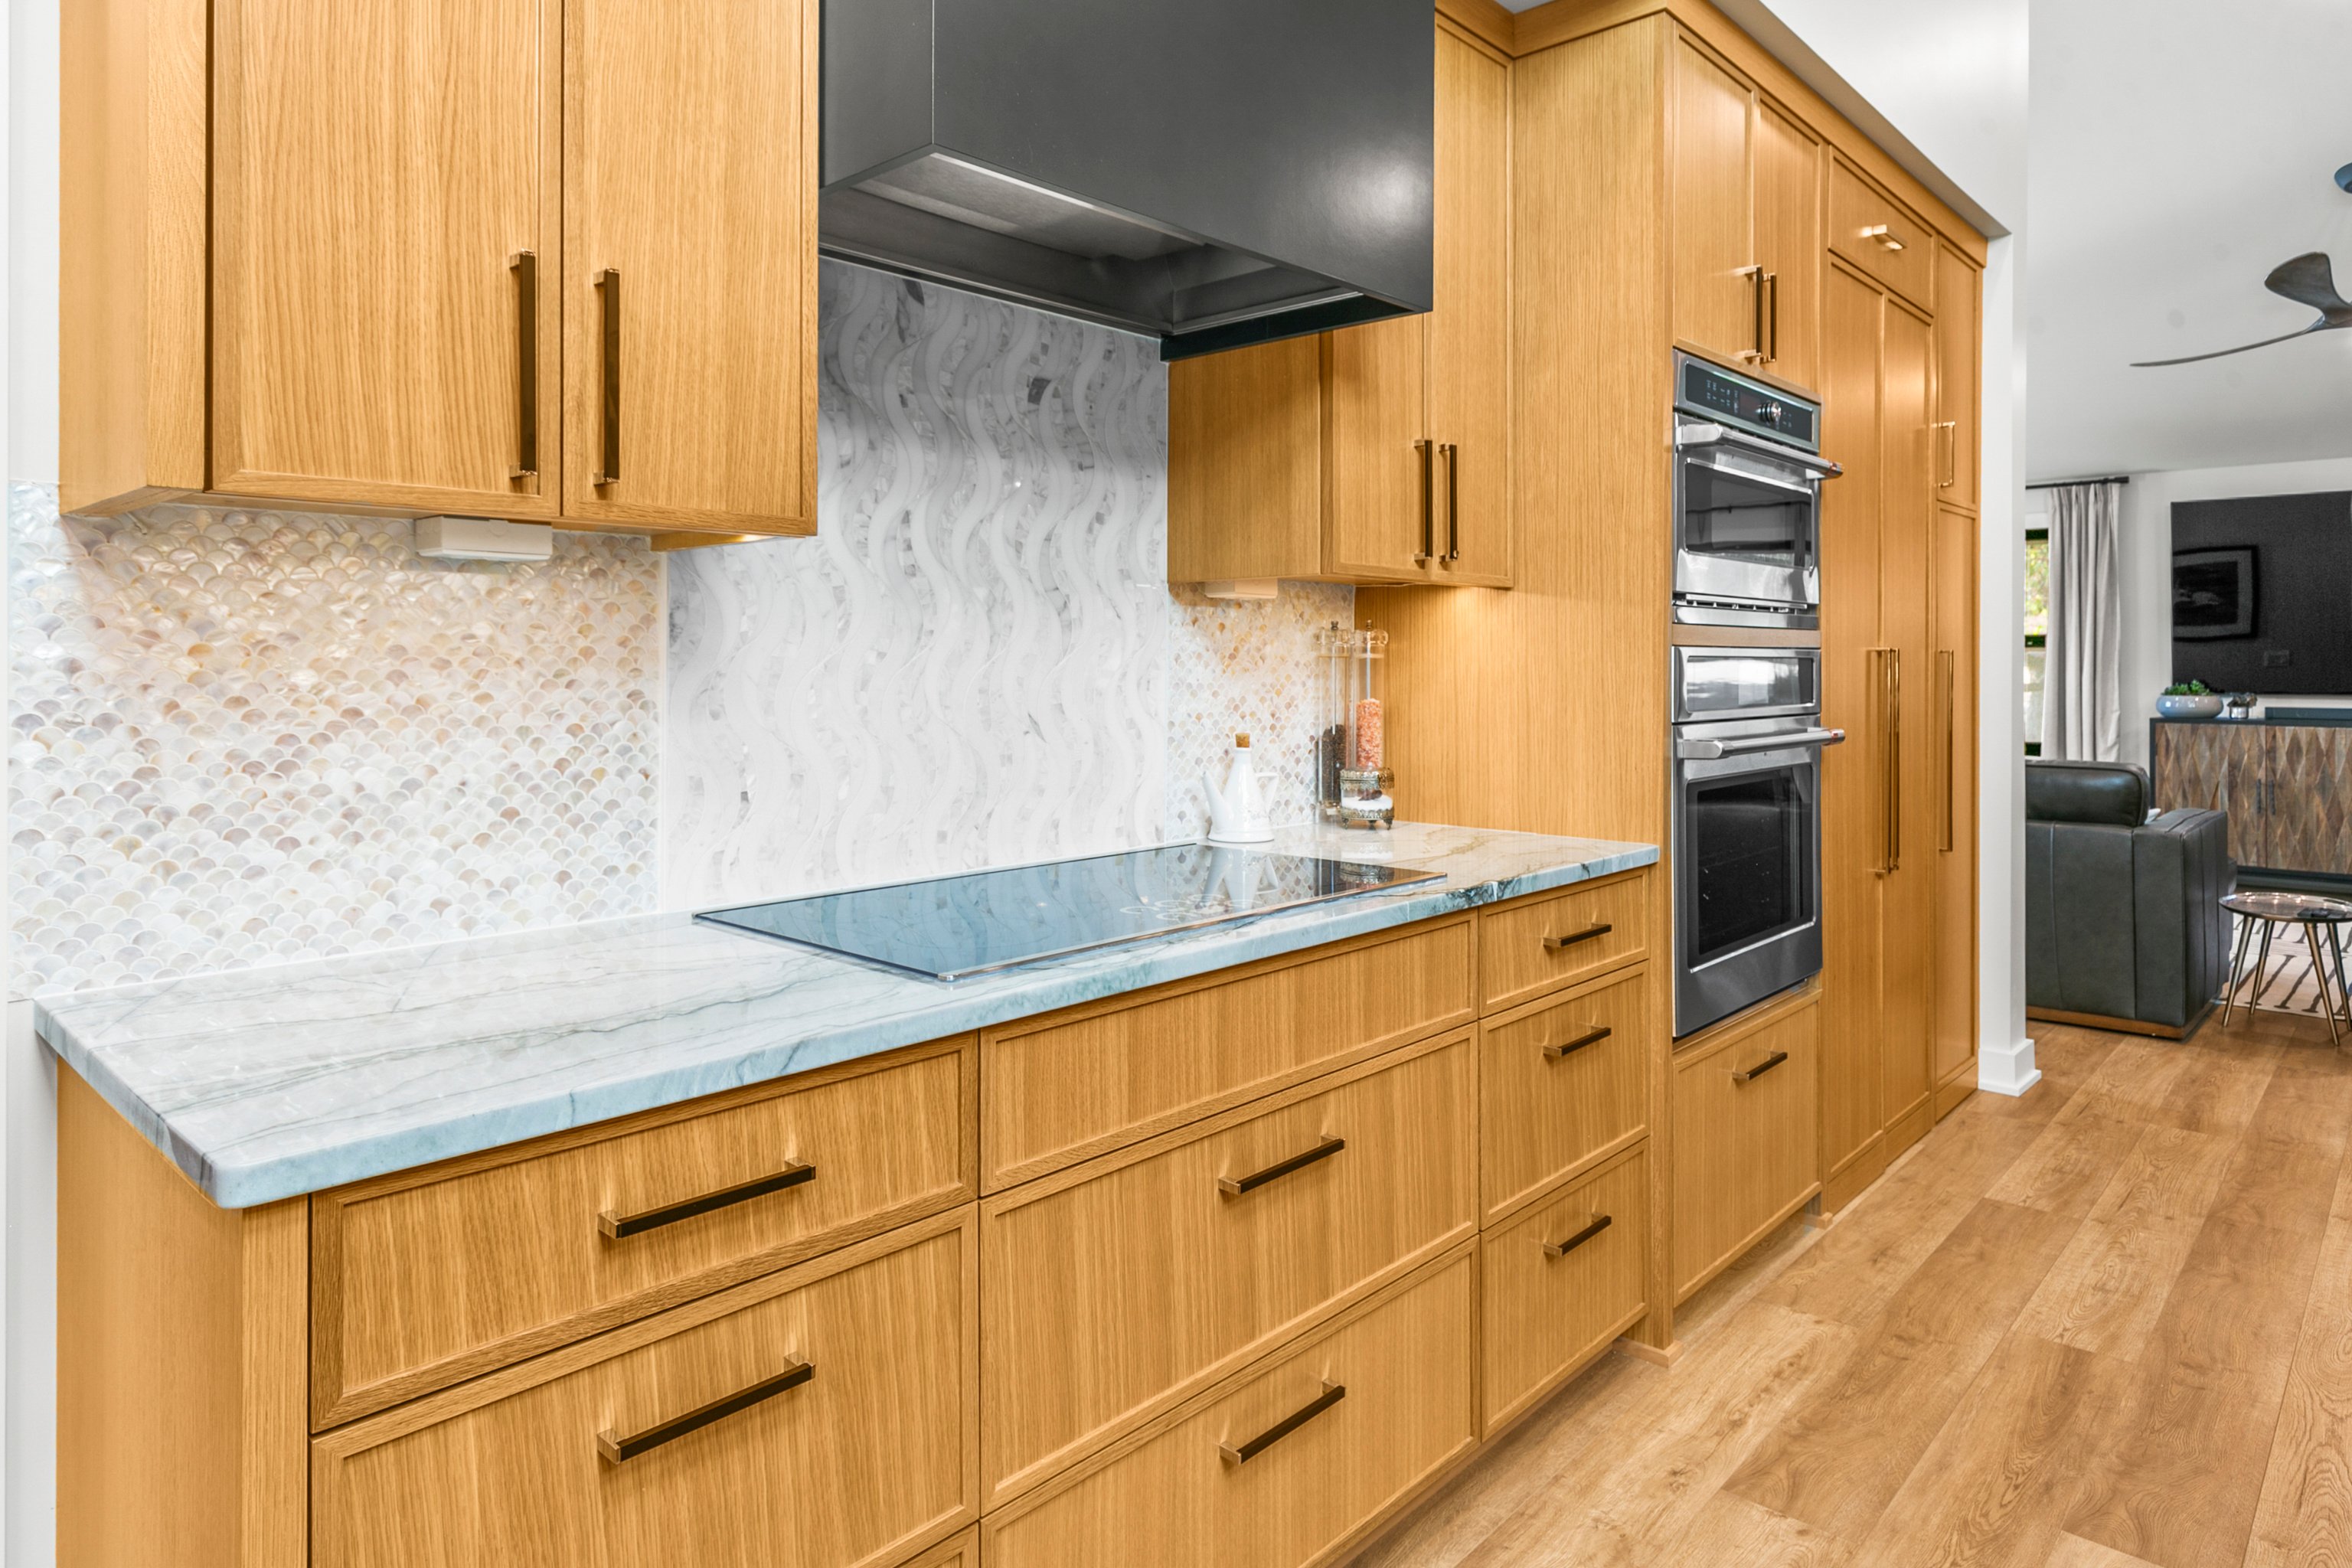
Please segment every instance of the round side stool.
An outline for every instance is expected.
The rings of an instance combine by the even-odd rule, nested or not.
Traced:
[[[2262,932],[2248,1004],[2251,1014],[2259,996],[2273,936],[2281,925],[2301,923],[2312,960],[2322,1008],[2329,1025],[2331,1042],[2341,1047],[2344,1029],[2352,1026],[2352,987],[2347,987],[2342,931],[2352,922],[2352,901],[2284,891],[2240,891],[2222,897],[2221,906],[2242,919],[2221,1026],[2226,1029],[2239,989],[2245,954],[2258,924]]]

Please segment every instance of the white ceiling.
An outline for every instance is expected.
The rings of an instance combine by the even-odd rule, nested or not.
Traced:
[[[2202,353],[2295,331],[2316,313],[2265,292],[2261,282],[2273,266],[2311,249],[2332,253],[2339,291],[2352,292],[2352,197],[2333,184],[2333,171],[2352,160],[2352,5],[2344,0],[2263,0],[2249,5],[2208,0],[2038,0],[2032,9],[2029,183],[2023,291],[2028,330],[2027,466],[2031,480],[2352,456],[2352,331],[2336,331],[2200,364],[2134,370],[2129,362]]]

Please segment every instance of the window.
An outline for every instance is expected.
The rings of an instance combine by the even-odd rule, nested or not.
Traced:
[[[2026,532],[2023,599],[2024,665],[2022,699],[2025,754],[2032,756],[2041,755],[2044,720],[2044,687],[2049,605],[2049,548],[2047,529],[2032,529]]]

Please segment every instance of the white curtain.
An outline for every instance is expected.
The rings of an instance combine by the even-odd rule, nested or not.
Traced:
[[[2121,486],[2106,482],[2057,487],[2052,490],[2049,533],[2049,623],[2045,679],[2044,757],[2113,762],[2120,755],[2120,603],[2116,550]]]

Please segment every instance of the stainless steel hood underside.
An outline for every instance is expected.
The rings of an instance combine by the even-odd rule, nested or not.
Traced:
[[[1159,337],[1168,359],[1429,309],[1433,35],[1427,6],[1393,0],[826,0],[821,247],[827,254]]]

